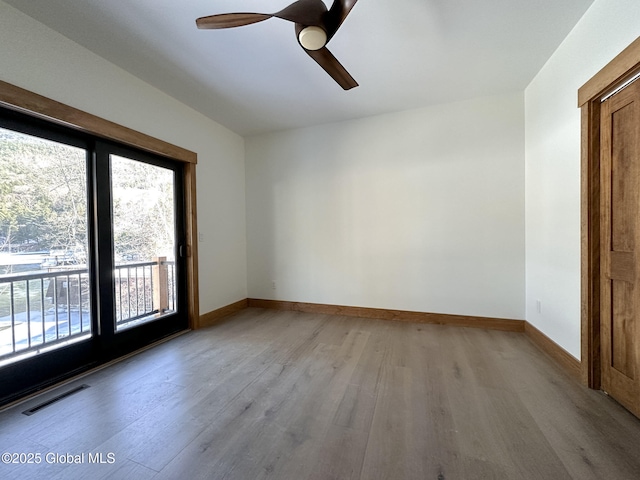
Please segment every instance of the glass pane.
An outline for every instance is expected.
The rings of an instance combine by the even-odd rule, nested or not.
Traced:
[[[86,168],[87,152],[83,149],[0,128],[0,366],[8,363],[91,336],[90,286],[87,263],[88,253],[87,191]]]
[[[111,155],[112,196],[116,327],[117,331],[156,319],[176,311],[175,256],[174,171],[118,156]]]

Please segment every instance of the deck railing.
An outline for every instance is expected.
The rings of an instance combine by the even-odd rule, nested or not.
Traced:
[[[91,335],[92,323],[89,273],[87,269],[67,269],[63,270],[0,276],[0,365],[9,363],[21,356],[50,349],[69,342],[87,338]],[[155,261],[117,265],[114,270],[116,330],[120,330],[148,320],[156,316],[176,309],[175,288],[175,263],[158,257]]]
[[[114,273],[115,285],[115,301],[117,330],[123,328],[141,320],[155,314],[159,314],[175,310],[174,284],[175,278],[175,263],[166,261],[166,258],[162,257],[150,262],[117,265]]]

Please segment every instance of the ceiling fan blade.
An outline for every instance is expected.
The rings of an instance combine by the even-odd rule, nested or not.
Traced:
[[[317,50],[308,50],[303,48],[309,56],[315,60],[345,91],[358,86],[359,85],[327,48],[324,47]]]
[[[196,20],[197,28],[202,29],[222,29],[248,25],[266,20],[273,17],[273,14],[247,13],[228,13],[224,14],[213,15],[199,18]]]
[[[357,0],[334,0],[334,1],[326,16],[326,25],[328,41],[332,38],[344,21],[357,2]]]

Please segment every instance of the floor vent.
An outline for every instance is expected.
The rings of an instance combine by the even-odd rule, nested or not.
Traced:
[[[58,395],[34,407],[24,411],[23,414],[28,416],[32,415],[56,402],[61,400],[82,390],[86,389],[90,387],[90,385],[83,384],[68,391]]]

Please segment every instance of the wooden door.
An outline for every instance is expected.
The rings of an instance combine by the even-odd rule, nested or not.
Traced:
[[[602,362],[602,389],[635,414],[640,417],[640,183],[640,82],[635,82],[602,103],[601,116],[601,262],[601,340]]]

